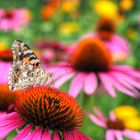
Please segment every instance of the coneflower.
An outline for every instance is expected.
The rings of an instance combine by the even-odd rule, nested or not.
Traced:
[[[22,139],[31,140],[58,140],[62,139],[69,140],[91,140],[77,129],[81,126],[83,117],[83,113],[80,107],[76,101],[75,102],[74,98],[56,89],[45,87],[33,87],[24,91],[22,90],[17,91],[18,97],[16,98],[15,107],[16,112],[3,116],[4,117],[0,119],[1,122],[0,127],[0,138],[4,138],[10,132],[15,129],[18,129],[19,133],[14,139],[15,140],[24,140]]]
[[[9,90],[8,85],[6,84],[1,84],[0,87],[0,117],[4,114],[6,114],[14,111],[14,101],[16,97],[16,95],[13,91]]]
[[[3,84],[4,82],[4,84],[8,82],[8,75],[7,77],[12,61],[13,61],[13,57],[12,52],[10,49],[3,49],[5,50],[1,50],[0,53],[0,71],[1,69],[0,76],[0,84]]]
[[[139,95],[138,89],[140,88],[140,83],[139,85],[138,79],[140,79],[140,72],[127,65],[115,65],[113,62],[112,54],[111,52],[101,40],[97,38],[92,38],[88,37],[90,38],[85,38],[80,40],[75,47],[71,53],[70,61],[66,61],[61,65],[55,66],[50,70],[55,69],[67,69],[67,72],[65,73],[56,74],[55,80],[55,85],[57,88],[64,84],[68,80],[72,79],[70,84],[69,93],[74,97],[78,95],[82,90],[88,95],[89,95],[93,94],[99,85],[103,86],[104,88],[110,96],[115,97],[116,97],[116,93],[115,88],[123,93],[133,97],[138,97]],[[69,62],[71,66],[67,67],[67,65]]]

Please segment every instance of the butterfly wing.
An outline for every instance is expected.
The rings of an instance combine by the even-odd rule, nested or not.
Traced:
[[[45,71],[42,66],[39,60],[32,50],[23,42],[19,40],[15,40],[13,44],[12,43],[13,60],[13,64],[10,69],[8,77],[8,84],[10,89],[13,90],[24,89],[34,85],[42,85],[46,83],[47,79],[48,78],[43,75],[45,75]]]

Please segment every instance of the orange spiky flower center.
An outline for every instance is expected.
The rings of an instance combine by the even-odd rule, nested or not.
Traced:
[[[13,110],[13,104],[15,100],[15,96],[16,97],[14,92],[10,90],[9,89],[7,84],[4,84],[0,85],[0,111],[5,112],[12,112]]]
[[[5,61],[7,61],[10,62],[8,61],[12,62],[13,60],[13,55],[11,49],[6,49],[1,51],[0,52],[0,60]]]
[[[107,120],[107,122],[106,122],[109,129],[121,130],[125,130],[125,126],[122,121],[118,120]]]
[[[109,51],[101,40],[93,38],[87,38],[80,41],[80,42],[77,46],[77,47],[74,52],[71,59],[71,64],[75,70],[80,71],[88,72],[92,72],[107,71],[112,63],[112,59],[111,55]]]
[[[116,29],[116,25],[114,20],[107,18],[102,18],[97,22],[97,26],[96,29],[99,36],[102,40],[111,40],[112,39],[112,35],[115,33]]]
[[[47,128],[61,130],[65,130],[74,129],[80,127],[82,122],[82,115],[83,117],[82,111],[76,101],[70,96],[56,89],[51,88],[47,87],[32,87],[34,88],[30,88],[25,91],[19,90],[21,96],[18,97],[16,101],[16,110],[27,123],[31,123],[35,125],[36,126],[42,126],[43,128]]]

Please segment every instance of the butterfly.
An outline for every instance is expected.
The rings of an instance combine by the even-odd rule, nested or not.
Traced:
[[[25,89],[32,86],[39,85],[50,85],[49,79],[52,77],[53,73],[46,73],[41,63],[38,58],[35,54],[28,46],[28,45],[23,42],[19,40],[15,40],[12,45],[13,59],[13,64],[10,69],[8,76],[8,83],[9,89],[14,90],[12,91],[20,89]]]

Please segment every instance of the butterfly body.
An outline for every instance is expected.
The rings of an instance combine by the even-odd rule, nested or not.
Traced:
[[[39,85],[43,85],[47,83],[48,82],[49,74],[46,74],[45,70],[44,70],[42,65],[41,64],[39,60],[32,50],[23,42],[19,40],[15,40],[13,44],[12,43],[13,60],[13,64],[10,69],[8,77],[8,84],[10,89],[13,90],[23,89],[27,88],[31,86]]]

